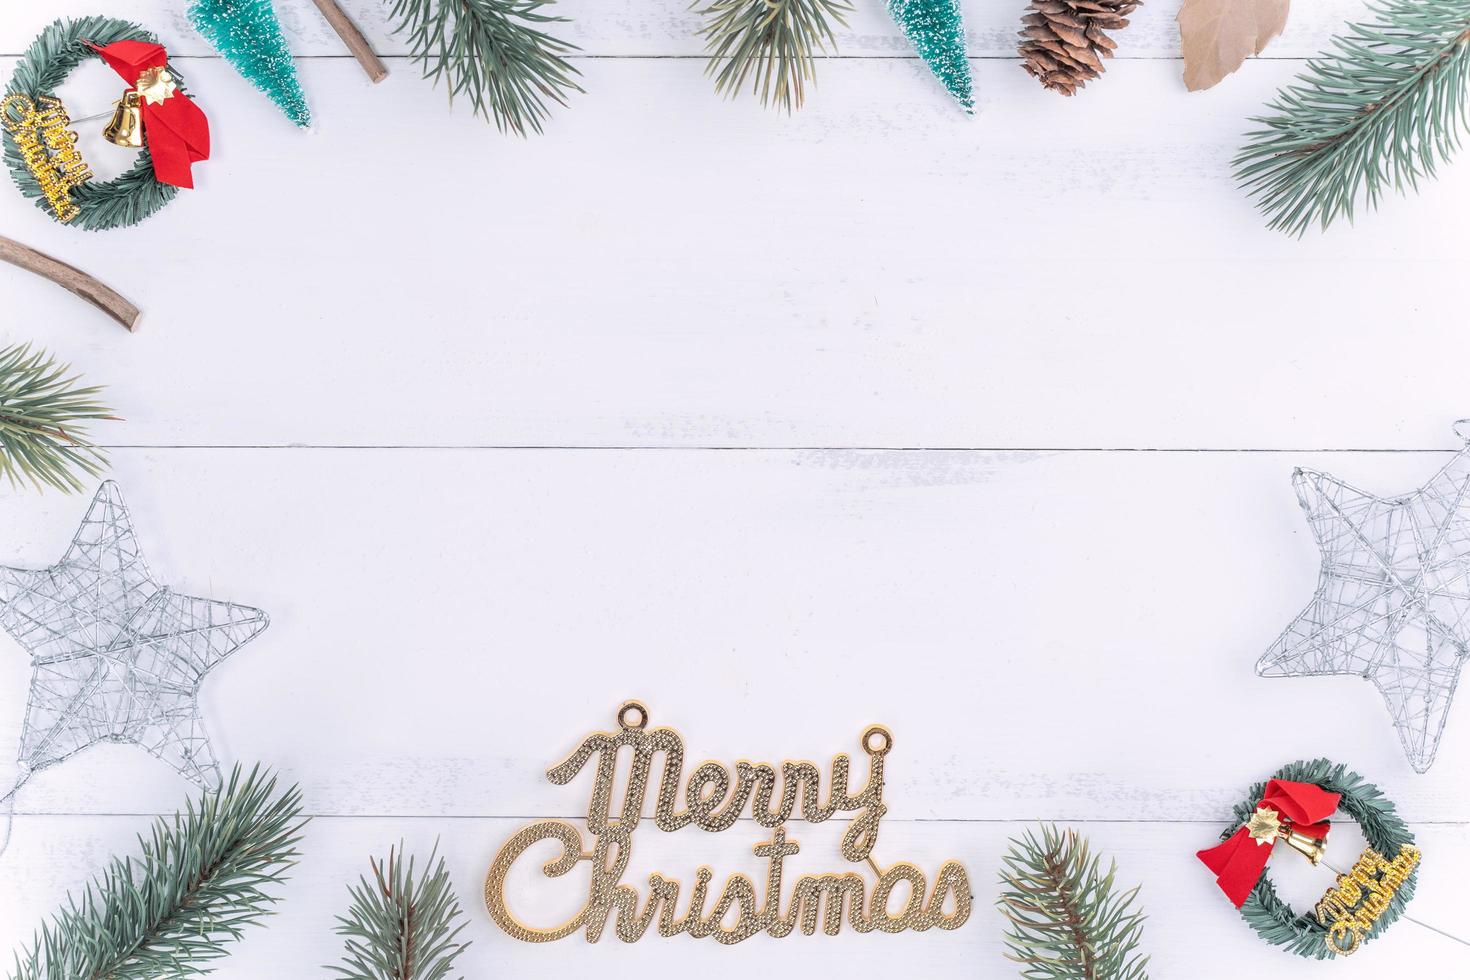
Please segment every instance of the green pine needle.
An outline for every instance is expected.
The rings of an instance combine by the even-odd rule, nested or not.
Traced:
[[[17,954],[9,980],[147,980],[200,976],[210,972],[212,962],[228,954],[230,942],[240,939],[244,929],[270,914],[277,900],[266,887],[280,884],[299,854],[301,795],[295,786],[277,794],[275,778],[257,768],[244,776],[237,765],[223,788],[204,794],[196,806],[191,799],[185,813],[157,821],[149,838],[139,837],[142,854],[135,858],[115,858],[79,899],[71,899],[42,927],[30,946]]]
[[[712,0],[695,11],[708,20],[701,32],[710,56],[706,73],[715,77],[717,92],[730,98],[737,94],[748,81],[764,105],[773,105],[788,112],[803,105],[806,83],[815,81],[815,55],[837,45],[832,25],[847,26],[843,15],[854,9],[842,0]]]
[[[416,878],[412,857],[406,865],[392,848],[386,862],[370,861],[374,879],[361,878],[358,886],[349,889],[353,901],[347,917],[339,917],[337,933],[347,937],[344,965],[328,968],[347,980],[447,980],[457,957],[470,945],[456,940],[466,923],[455,923],[463,916],[442,857],[435,863],[437,847],[428,860],[430,870]]]
[[[553,0],[396,0],[391,11],[396,33],[407,31],[412,58],[424,65],[424,77],[436,83],[441,77],[446,80],[451,104],[456,96],[467,95],[476,114],[493,120],[499,129],[524,136],[532,131],[540,133],[549,113],[548,101],[564,105],[570,92],[583,92],[573,79],[579,72],[562,56],[578,49],[540,29],[539,25],[563,23],[566,19],[539,12]]]
[[[26,345],[14,345],[0,351],[0,474],[14,486],[28,481],[39,490],[49,486],[66,493],[83,489],[80,475],[97,476],[105,465],[104,451],[87,441],[83,420],[116,418],[109,409],[96,400],[100,387],[78,387],[67,366],[57,365],[53,358]]]
[[[1456,150],[1467,121],[1466,85],[1470,72],[1470,0],[1386,0],[1370,6],[1374,22],[1349,25],[1346,35],[1334,38],[1331,49],[1308,63],[1305,72],[1278,93],[1269,115],[1253,119],[1266,128],[1253,131],[1235,161],[1236,175],[1271,219],[1270,226],[1299,236],[1316,223],[1324,229],[1339,216],[1351,221],[1359,198],[1375,208],[1386,189],[1413,190]]]
[[[1114,890],[1115,862],[1104,875],[1098,858],[1090,855],[1088,843],[1073,830],[1060,831],[1053,825],[1042,825],[1040,838],[1029,831],[1021,838],[1012,840],[1001,871],[1002,896],[997,905],[1010,924],[1006,934],[1007,958],[1022,964],[1021,975],[1028,980],[1147,980],[1147,957],[1137,953],[1145,915],[1132,907],[1139,888],[1120,893]]]
[[[188,8],[189,17],[199,32],[245,78],[277,104],[292,122],[301,127],[310,126],[310,110],[298,79],[293,59],[276,16],[271,0],[192,0]]]

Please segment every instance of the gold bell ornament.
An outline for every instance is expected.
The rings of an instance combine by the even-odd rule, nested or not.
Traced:
[[[1325,853],[1326,837],[1318,839],[1291,828],[1289,824],[1278,836],[1278,840],[1305,856],[1313,866],[1321,864]]]
[[[115,104],[115,109],[111,119],[103,131],[104,138],[109,142],[119,146],[136,149],[143,147],[143,134],[139,92],[135,89],[128,89]]]
[[[1321,863],[1324,855],[1327,835],[1317,838],[1296,829],[1291,822],[1282,818],[1278,811],[1268,806],[1261,806],[1250,816],[1245,828],[1252,839],[1259,843],[1279,841],[1304,856],[1315,866]]]

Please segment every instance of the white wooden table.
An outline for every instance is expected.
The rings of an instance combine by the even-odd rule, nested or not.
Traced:
[[[791,119],[712,95],[691,16],[678,2],[565,0],[586,89],[539,139],[506,139],[420,80],[375,2],[348,3],[394,73],[374,89],[304,0],[279,1],[319,123],[314,135],[296,132],[188,29],[181,0],[138,0],[131,15],[164,36],[214,123],[215,158],[196,169],[200,186],[135,230],[89,235],[55,226],[8,189],[0,194],[0,230],[100,275],[146,308],[142,331],[131,337],[49,284],[0,267],[4,340],[40,343],[101,384],[127,421],[100,427],[158,577],[181,590],[265,607],[274,624],[205,684],[207,720],[227,758],[265,762],[302,785],[313,822],[278,918],[240,943],[219,977],[312,977],[341,950],[331,928],[367,858],[401,841],[423,855],[439,840],[470,920],[469,978],[703,975],[1007,978],[993,877],[1006,840],[1040,819],[1078,826],[1142,888],[1156,978],[1455,976],[1467,969],[1466,949],[1405,923],[1353,960],[1320,967],[1263,945],[1238,920],[1197,860],[1246,786],[1287,760],[1321,754],[1352,764],[1396,798],[1426,850],[1417,916],[1470,932],[1470,703],[1456,708],[1431,773],[1409,770],[1375,689],[1357,679],[1257,680],[1252,662],[1310,596],[1318,558],[1288,481],[1293,466],[1316,466],[1386,494],[1418,486],[1457,446],[1448,424],[1470,413],[1463,289],[1470,168],[1463,159],[1413,197],[1301,242],[1271,232],[1233,185],[1228,165],[1249,117],[1360,4],[1352,0],[1299,3],[1286,36],[1211,93],[1184,92],[1169,0],[1141,9],[1106,76],[1072,101],[1043,93],[1011,57],[1020,3],[967,4],[980,113],[967,120],[914,60],[876,2],[862,3],[807,108]],[[731,949],[685,939],[522,946],[497,932],[479,901],[480,882],[499,843],[531,818],[583,814],[590,780],[553,787],[543,772],[634,695],[687,737],[691,758],[830,759],[875,720],[895,731],[881,858],[966,862],[979,895],[973,920],[958,933],[757,939]],[[0,952],[28,938],[43,915],[192,789],[137,748],[104,747],[41,775],[26,788],[0,872]],[[0,494],[0,562],[45,566],[60,556],[86,501],[9,489]],[[759,873],[749,820],[725,834],[640,832],[633,874]],[[1,70],[54,15],[126,12],[81,0],[0,6]],[[13,757],[29,677],[25,655],[7,639],[0,646],[0,759]],[[799,872],[837,870],[836,829],[793,824]],[[576,906],[572,890],[524,875],[517,895],[529,918]],[[116,97],[115,78],[89,64],[73,76],[67,99],[94,112]],[[1327,881],[1281,860],[1277,880],[1297,904],[1309,903]]]

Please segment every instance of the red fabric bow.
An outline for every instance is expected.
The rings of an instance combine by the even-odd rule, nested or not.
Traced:
[[[180,187],[193,188],[191,165],[209,158],[209,128],[206,116],[196,104],[180,91],[174,91],[157,104],[141,98],[140,106],[144,130],[156,177],[160,182]],[[137,86],[141,75],[148,70],[167,66],[167,53],[162,45],[132,40],[123,40],[102,46],[90,45],[130,86]]]
[[[1263,874],[1267,861],[1274,846],[1274,839],[1253,839],[1247,827],[1242,826],[1224,843],[1196,853],[1198,857],[1216,874],[1218,885],[1235,906],[1240,908]],[[1336,810],[1341,794],[1328,792],[1313,784],[1273,779],[1268,782],[1257,809],[1272,809],[1292,831],[1320,840],[1326,839],[1329,827],[1326,819]]]

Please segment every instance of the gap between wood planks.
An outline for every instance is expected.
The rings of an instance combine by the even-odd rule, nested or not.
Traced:
[[[884,816],[884,824],[960,824],[993,825],[1046,823],[1100,825],[1183,826],[1205,826],[1218,827],[1222,821],[1218,819],[1139,819],[1074,817],[968,818],[899,818]],[[318,821],[372,819],[454,821],[510,820],[515,821],[560,820],[572,823],[585,821],[585,813],[573,815],[546,814],[414,814],[365,812],[355,813],[330,812],[318,813],[303,812],[302,817]],[[174,811],[100,812],[79,811],[15,811],[14,819],[132,819],[171,816]],[[1470,820],[1415,820],[1414,826],[1458,828],[1470,826]],[[751,817],[743,816],[737,820],[737,826],[755,823]],[[827,822],[839,825],[852,822],[848,819],[832,819]]]
[[[592,444],[475,444],[471,443],[419,444],[293,443],[221,444],[120,444],[100,443],[97,448],[109,451],[210,450],[299,451],[519,451],[608,452],[753,452],[776,453],[819,452],[972,453],[1096,454],[1119,453],[1142,454],[1428,454],[1454,455],[1463,450],[1442,448],[1274,447],[1245,448],[1215,447],[982,446],[978,445],[930,446],[864,445],[684,445],[666,444],[644,445]]]
[[[709,60],[705,54],[604,54],[576,53],[562,56],[570,61],[619,60]],[[919,55],[890,54],[861,54],[857,55],[822,54],[812,56],[817,60],[850,61],[883,60],[890,61],[921,61]],[[1183,63],[1182,57],[1174,56],[1114,54],[1110,61],[1162,61]],[[293,55],[293,61],[354,60],[352,54]],[[968,61],[991,61],[1020,63],[1023,59],[1016,55],[966,55]],[[1248,59],[1258,61],[1307,62],[1310,58],[1303,56],[1275,56],[1262,54]],[[223,60],[220,55],[197,55],[182,54],[170,56],[170,60],[185,61]],[[381,60],[412,62],[414,56],[407,54],[377,54]],[[20,59],[23,52],[0,52],[0,58]]]

